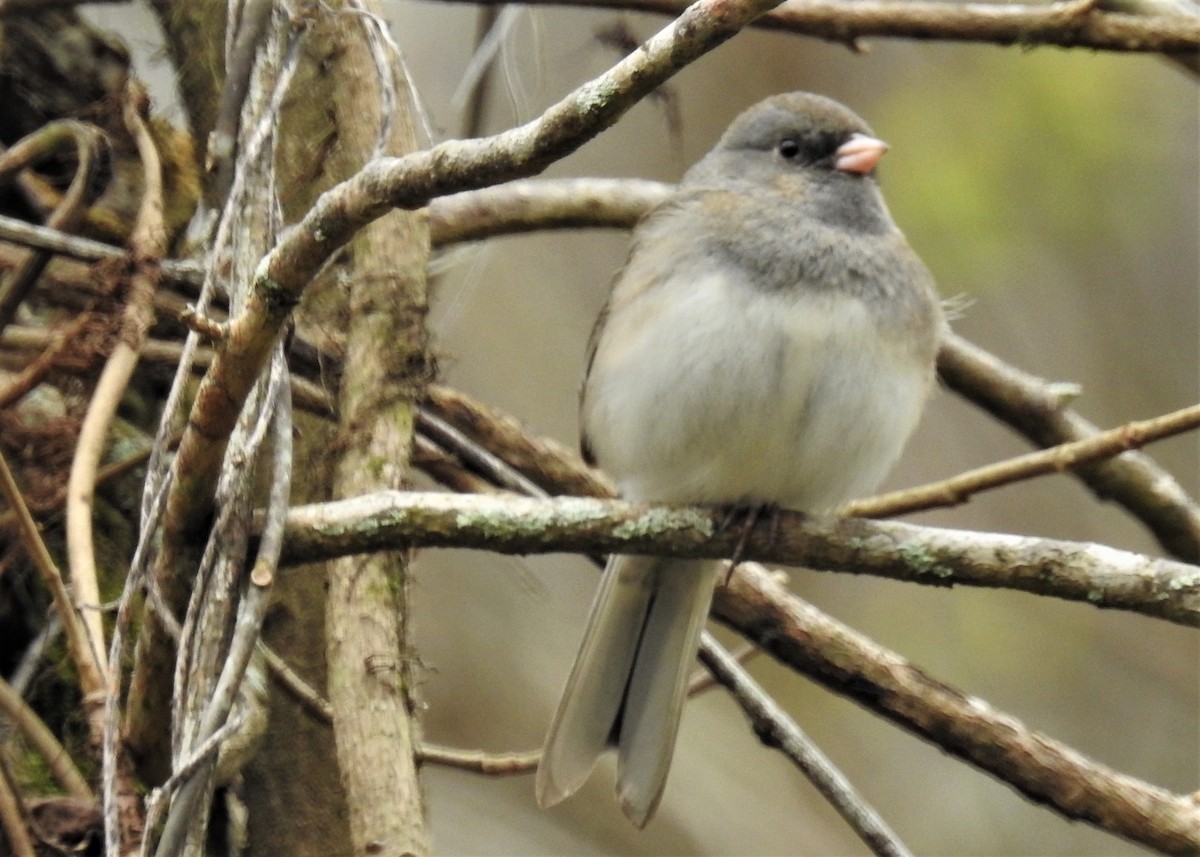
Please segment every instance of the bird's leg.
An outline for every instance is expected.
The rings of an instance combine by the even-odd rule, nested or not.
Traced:
[[[730,564],[724,580],[727,585],[743,557],[750,537],[759,520],[766,516],[770,517],[770,541],[774,543],[778,530],[778,517],[779,507],[774,503],[751,503],[749,504],[735,504],[728,507],[724,518],[718,528],[718,532],[725,532],[739,516],[743,518],[740,535],[730,559]]]

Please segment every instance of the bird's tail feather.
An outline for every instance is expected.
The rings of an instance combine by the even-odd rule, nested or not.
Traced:
[[[536,780],[536,796],[541,807],[551,806],[573,793],[587,778],[600,755],[615,742],[619,746],[618,795],[625,814],[640,827],[648,821],[658,804],[669,768],[690,672],[711,599],[719,563],[615,555],[610,559],[590,614],[582,643],[546,741]]]

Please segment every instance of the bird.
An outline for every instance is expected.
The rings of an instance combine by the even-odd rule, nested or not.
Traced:
[[[873,490],[891,468],[914,429],[934,382],[936,352],[947,322],[930,273],[896,226],[880,192],[875,170],[887,147],[853,111],[825,96],[794,91],[771,97],[738,115],[709,153],[688,170],[674,192],[641,219],[591,336],[579,405],[583,457],[612,475],[623,497],[632,501],[751,509],[777,506],[809,513],[826,513]],[[587,780],[600,757],[612,748],[617,754],[617,798],[626,817],[640,829],[652,818],[664,792],[692,668],[722,562],[616,555],[608,560],[579,648],[547,736],[536,775],[535,796],[543,809],[566,799]]]

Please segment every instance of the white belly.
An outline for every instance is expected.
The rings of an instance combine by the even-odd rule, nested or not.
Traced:
[[[669,286],[638,296],[637,305],[611,319],[593,361],[581,418],[597,462],[617,479],[624,495],[633,499],[688,503],[774,502],[787,507],[814,511],[829,508],[874,489],[894,462],[915,425],[932,377],[918,345],[883,331],[859,299],[835,293],[817,294],[807,290],[775,294],[730,286],[720,274],[693,279],[675,278]]]

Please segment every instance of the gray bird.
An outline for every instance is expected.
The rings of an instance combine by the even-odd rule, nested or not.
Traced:
[[[915,426],[933,382],[935,356],[945,322],[930,274],[892,221],[873,174],[886,149],[860,117],[832,100],[803,92],[772,97],[738,116],[711,152],[688,171],[676,192],[643,219],[634,232],[631,251],[593,331],[580,406],[584,455],[614,476],[624,497],[635,501],[751,507],[769,503],[810,512],[826,511],[874,489],[890,469]],[[688,681],[721,563],[615,555],[608,562],[580,647],[548,735],[536,780],[536,797],[543,808],[561,801],[581,786],[608,747],[617,749],[619,805],[635,826],[645,826],[660,802],[671,761]]]

